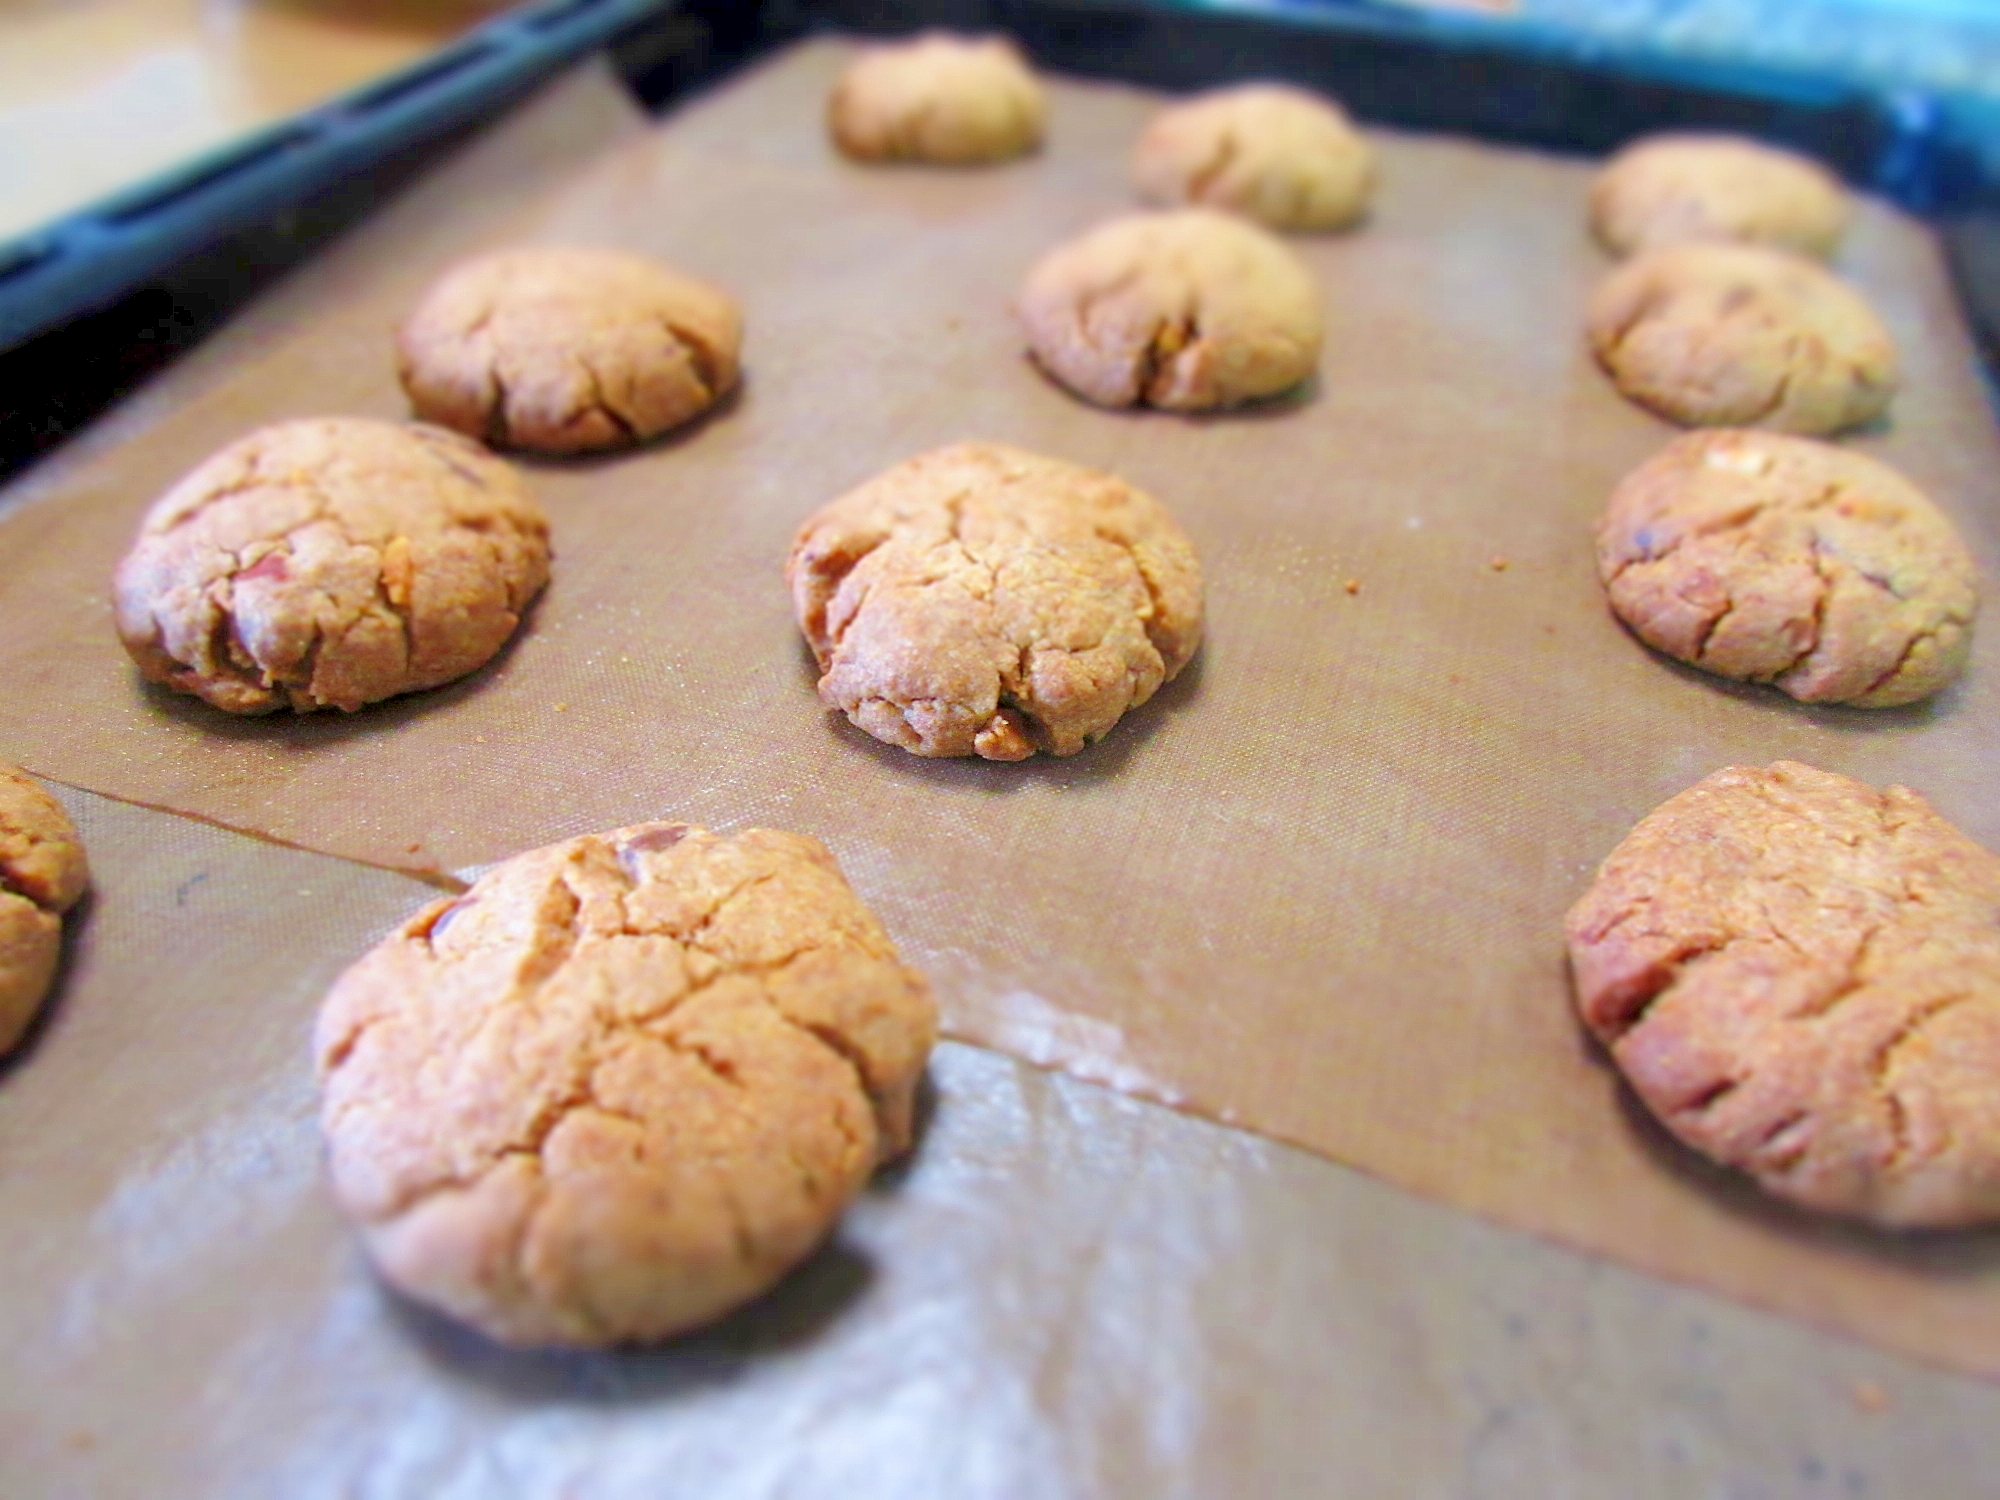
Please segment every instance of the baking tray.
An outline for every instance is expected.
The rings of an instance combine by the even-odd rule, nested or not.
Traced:
[[[654,1352],[540,1357],[502,1352],[382,1295],[322,1190],[304,1036],[326,979],[426,890],[391,873],[268,846],[82,793],[67,793],[100,869],[58,1000],[31,1053],[0,1071],[0,1256],[14,1271],[0,1310],[0,1493],[50,1496],[765,1495],[1174,1496],[1325,1494],[1619,1495],[1667,1500],[1689,1493],[1977,1496],[1996,1465],[1996,1390],[1551,1247],[1269,1141],[1150,1107],[970,1048],[942,1047],[933,1070],[937,1098],[915,1165],[876,1184],[830,1249],[764,1302],[706,1334]],[[451,165],[339,243],[0,500],[0,513],[91,498],[93,464],[174,414],[226,403],[229,384],[277,359],[292,328],[334,315],[385,254],[427,266],[508,230],[494,199],[550,191],[515,154]],[[763,390],[772,327],[752,318],[752,400]],[[812,714],[805,667],[771,686]],[[379,328],[334,351],[368,366]],[[858,881],[876,885],[880,867],[843,850]],[[136,508],[150,479],[135,471],[118,480]],[[455,776],[476,771],[470,744],[449,758]],[[76,586],[102,590],[92,557]]]
[[[1981,635],[1965,682],[1930,706],[1883,714],[1808,709],[1653,661],[1608,619],[1586,539],[1605,491],[1672,430],[1612,393],[1577,337],[1582,304],[1605,263],[1582,229],[1589,158],[1380,128],[1385,186],[1366,230],[1297,242],[1330,294],[1321,379],[1289,403],[1207,421],[1085,408],[1028,367],[1006,301],[1046,246],[1130,202],[1124,152],[1162,96],[1115,83],[1054,78],[1054,138],[1042,156],[978,174],[866,170],[829,154],[820,115],[845,51],[821,42],[769,59],[505,218],[355,236],[287,288],[303,308],[195,398],[18,484],[0,545],[19,550],[0,605],[21,627],[0,643],[0,750],[59,780],[440,880],[550,837],[657,816],[788,826],[823,837],[937,988],[955,1034],[1298,1142],[1464,1208],[1967,1368],[1992,1369],[2000,1242],[1979,1234],[1905,1246],[1785,1215],[1626,1118],[1614,1078],[1579,1039],[1561,969],[1560,916],[1598,859],[1644,811],[1722,762],[1790,757],[1921,787],[1976,836],[2000,845],[1989,789],[2000,657]],[[150,493],[256,422],[319,411],[400,414],[385,332],[464,239],[594,239],[655,255],[735,289],[749,316],[742,396],[679,439],[597,462],[532,466],[556,526],[556,578],[514,650],[466,683],[355,715],[241,723],[135,684],[105,620],[102,583]],[[914,450],[970,435],[1007,440],[1121,472],[1172,504],[1204,554],[1213,632],[1194,668],[1086,756],[1014,767],[916,762],[822,716],[776,574],[792,530],[812,506]],[[1937,493],[1986,567],[2000,571],[1995,517],[1975,503],[2000,446],[1932,235],[1918,223],[1875,199],[1861,205],[1845,259],[1905,345],[1908,391],[1891,424],[1856,439]]]

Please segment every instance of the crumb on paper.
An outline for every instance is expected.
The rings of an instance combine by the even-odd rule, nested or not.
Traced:
[[[1360,579],[1349,577],[1344,584],[1345,592],[1351,596],[1359,594],[1361,587]]]
[[[553,710],[558,713],[567,712],[569,707],[566,701],[559,701],[553,705]]]
[[[1887,1392],[1879,1383],[1863,1380],[1854,1382],[1850,1393],[1855,1406],[1861,1411],[1872,1414],[1886,1411],[1891,1403]]]
[[[408,844],[405,851],[407,853],[416,853],[420,851],[422,847],[421,841]]]
[[[1505,571],[1509,565],[1509,559],[1503,555],[1495,553],[1489,560],[1488,565],[1494,572]]]

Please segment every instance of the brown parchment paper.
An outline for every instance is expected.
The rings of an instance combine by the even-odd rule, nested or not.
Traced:
[[[339,968],[419,893],[405,878],[65,789],[93,861],[94,894],[73,924],[61,992],[25,1051],[0,1062],[0,1487],[7,1500],[412,1500],[856,1497],[860,1500],[1179,1500],[1311,1496],[1685,1500],[1689,1495],[1851,1495],[1983,1500],[2000,1465],[2000,1385],[1974,1382],[1514,1234],[1293,1149],[970,1047],[939,1046],[915,1156],[870,1185],[827,1246],[767,1296],[713,1328],[656,1349],[550,1354],[504,1350],[400,1302],[377,1283],[325,1187],[307,1035],[321,994]]]
[[[1693,1163],[1636,1116],[1571,1019],[1558,921],[1598,860],[1644,811],[1721,764],[1791,758],[1921,789],[1975,836],[2000,845],[1991,771],[2000,742],[2000,662],[1985,632],[1965,681],[1929,706],[1885,713],[1806,711],[1766,691],[1732,688],[1652,658],[1608,617],[1593,573],[1587,529],[1611,483],[1671,433],[1612,394],[1580,346],[1581,302],[1602,264],[1581,230],[1589,164],[1447,140],[1382,135],[1384,186],[1373,220],[1356,235],[1300,243],[1328,291],[1329,347],[1316,388],[1279,408],[1205,421],[1094,412],[1047,385],[1024,361],[1006,303],[1040,250],[1126,202],[1122,153],[1156,100],[1125,89],[1058,83],[1048,153],[989,173],[872,172],[830,159],[819,137],[822,97],[843,53],[826,44],[794,50],[527,206],[509,235],[618,244],[660,255],[735,290],[748,312],[747,387],[732,407],[681,439],[626,458],[536,469],[556,529],[556,580],[515,650],[470,682],[347,719],[236,721],[138,687],[110,633],[103,582],[149,498],[208,450],[262,420],[321,411],[399,413],[386,336],[450,237],[361,236],[338,263],[341,291],[199,396],[116,446],[35,476],[0,529],[0,752],[55,778],[348,856],[419,870],[459,870],[557,836],[647,816],[791,826],[821,836],[939,988],[953,1032],[1303,1144],[1459,1206],[1962,1368],[2000,1376],[2000,1234],[1894,1239],[1806,1223]],[[1171,504],[1197,541],[1210,582],[1210,640],[1184,677],[1085,756],[1016,766],[920,763],[822,715],[777,575],[793,527],[813,506],[911,451],[969,435],[1011,441],[1121,471]],[[2000,570],[2000,525],[1989,491],[2000,448],[1934,243],[1919,225],[1868,206],[1843,258],[1902,341],[1907,384],[1888,429],[1858,439],[1928,488],[1961,524],[1988,578]]]

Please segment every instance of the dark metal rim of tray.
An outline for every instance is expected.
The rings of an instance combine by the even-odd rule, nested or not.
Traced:
[[[103,305],[245,227],[284,216],[393,155],[465,125],[581,54],[666,17],[682,23],[638,59],[669,82],[640,90],[654,98],[819,26],[880,33],[937,25],[1010,31],[1042,67],[1178,90],[1258,76],[1291,79],[1336,94],[1362,119],[1568,150],[1603,152],[1640,133],[1675,126],[1756,133],[1819,156],[1850,179],[1942,222],[1962,297],[1992,366],[2000,351],[2000,189],[1983,178],[1979,153],[1943,102],[1918,93],[1883,94],[1844,80],[1690,61],[1647,49],[1609,49],[1513,18],[1413,9],[1370,0],[1238,0],[1213,6],[1161,0],[546,0],[518,7],[409,69],[273,127],[159,179],[0,247],[0,351]]]

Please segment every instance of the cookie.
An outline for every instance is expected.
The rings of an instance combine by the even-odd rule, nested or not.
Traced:
[[[1047,112],[1042,88],[1013,43],[997,36],[965,38],[932,31],[903,42],[867,48],[845,70],[828,99],[828,131],[843,154],[860,161],[911,161],[947,165],[983,164],[1013,158],[1036,149],[1042,140]]]
[[[725,837],[679,823],[648,823],[538,848],[490,870],[462,896],[428,905],[340,977],[322,1004],[314,1041],[332,1188],[383,1278],[406,1295],[515,1346],[600,1346],[667,1339],[757,1297],[818,1246],[878,1165],[908,1149],[914,1091],[935,1036],[935,1010],[923,978],[902,964],[882,926],[846,885],[829,851],[810,838],[760,829]]]
[[[1069,756],[1094,742],[1179,672],[1196,650],[1202,630],[1202,585],[1192,543],[1162,505],[1117,477],[1003,445],[964,443],[908,459],[824,507],[802,526],[785,568],[797,620],[818,661],[820,699],[875,738],[922,756],[1021,760],[1037,752]]]
[[[1739,137],[1669,134],[1642,138],[1614,155],[1591,185],[1589,204],[1590,226],[1606,248],[1619,255],[1690,241],[1722,241],[1764,244],[1822,258],[1832,255],[1845,229],[1849,211],[1847,196],[1838,178],[1810,159]]]
[[[1645,642],[1666,654],[1722,676],[1772,684],[1799,700],[1881,707],[1910,703],[1936,692],[1958,675],[1968,655],[1977,601],[1972,558],[1950,521],[1925,495],[1888,467],[1853,451],[1810,439],[1746,431],[1685,434],[1629,475],[1614,491],[1597,530],[1598,564],[1613,610]]]
[[[1587,327],[1595,355],[1625,396],[1683,425],[1753,426],[1823,435],[1870,420],[1884,412],[1897,384],[1897,358],[1891,336],[1864,298],[1821,266],[1785,252],[1756,246],[1693,244],[1645,252],[1610,273],[1591,297]]]
[[[352,418],[294,420],[258,430],[210,457],[153,505],[113,581],[116,628],[144,676],[233,713],[345,709],[449,682],[481,667],[504,645],[549,574],[548,522],[515,470],[477,445],[443,429]]]
[[[1253,84],[1207,92],[1159,113],[1140,137],[1132,159],[1132,175],[1142,199],[1161,205],[1199,204],[1244,215],[1280,231],[1332,230],[1350,225],[1364,213],[1375,182],[1374,153],[1337,104],[1305,90],[1277,84]]]
[[[416,416],[500,447],[558,455],[619,448],[643,442],[693,420],[735,388],[739,372],[742,321],[735,303],[722,291],[640,256],[599,249],[545,247],[502,250],[452,267],[431,286],[397,333],[398,373]]]
[[[45,998],[59,962],[63,915],[78,901],[89,881],[87,862],[77,834],[63,808],[34,781],[16,769],[0,763],[0,1057],[20,1043]]]
[[[1799,1206],[1893,1226],[1957,1226],[2000,1218],[2000,859],[1956,830],[1916,794],[1780,761],[1769,768],[1725,768],[1656,809],[1615,849],[1566,921],[1580,1014],[1648,1108],[1682,1141]]]
[[[1126,216],[1110,221],[1049,253],[1030,271],[1017,305],[1035,360],[1057,381],[1084,399],[1109,408],[1142,405],[1185,412],[1224,408],[1279,394],[1307,379],[1317,366],[1322,337],[1320,293],[1304,263],[1274,236],[1244,221],[1212,210],[1191,209]]]

